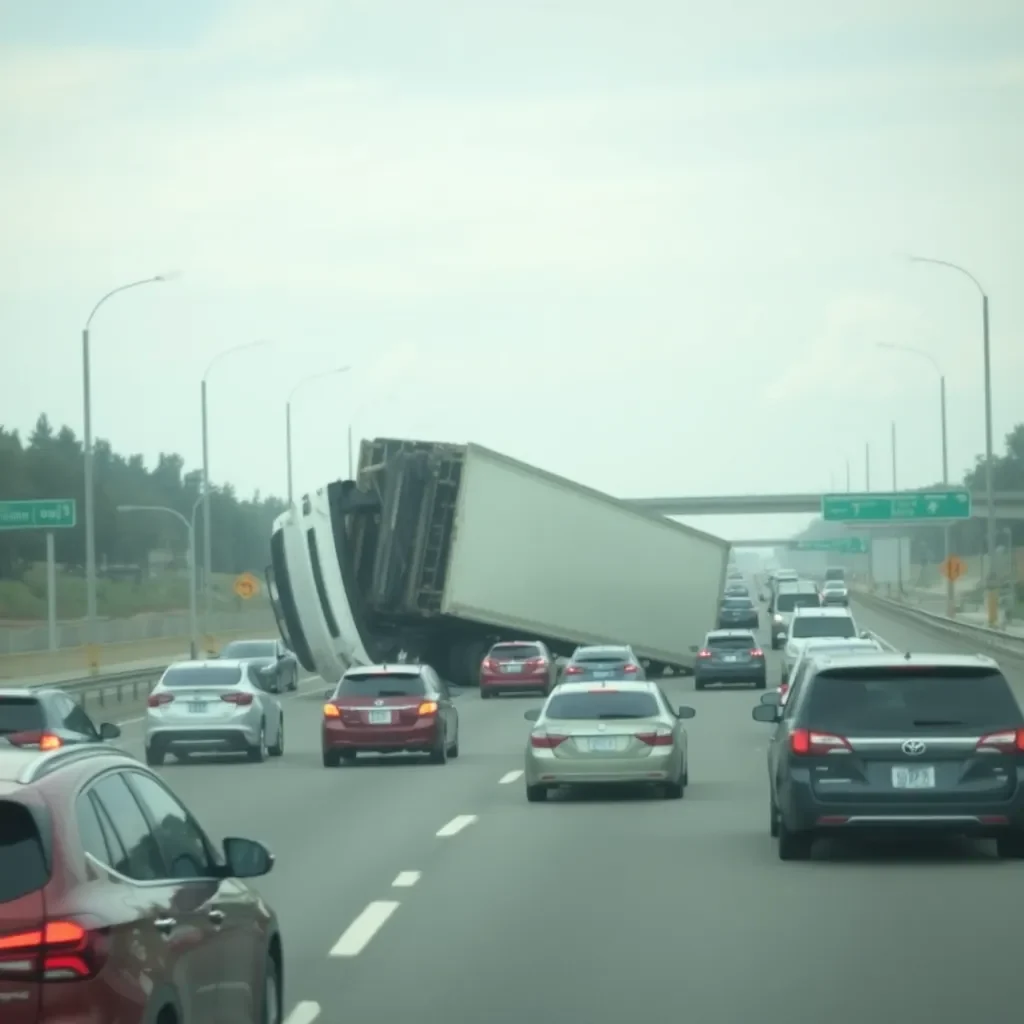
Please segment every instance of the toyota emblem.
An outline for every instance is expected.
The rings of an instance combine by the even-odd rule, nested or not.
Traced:
[[[383,700],[381,699],[377,699],[373,702],[375,706],[382,706],[383,704]]]
[[[926,750],[926,746],[921,740],[914,739],[904,741],[902,747],[902,751],[909,756],[917,756],[923,754]]]

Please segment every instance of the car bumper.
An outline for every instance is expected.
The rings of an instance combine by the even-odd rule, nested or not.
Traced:
[[[549,687],[549,677],[545,674],[538,676],[489,676],[480,678],[480,688],[492,693],[507,692],[531,692],[546,691]]]
[[[439,718],[421,717],[415,724],[409,725],[372,726],[368,725],[350,725],[333,721],[325,723],[322,730],[322,750],[381,753],[412,751],[423,752],[437,748],[440,726]]]
[[[527,785],[592,785],[653,783],[678,780],[683,770],[683,755],[681,749],[665,748],[665,754],[655,748],[645,757],[616,758],[559,758],[555,756],[538,756],[532,753],[526,756],[525,779]]]
[[[758,629],[760,624],[758,616],[750,616],[743,618],[719,618],[717,628],[720,629]]]
[[[204,750],[236,750],[256,746],[259,741],[259,726],[237,725],[224,724],[198,727],[174,726],[164,726],[146,729],[146,746],[151,749],[190,749],[199,751]]]
[[[695,681],[699,683],[757,683],[766,679],[766,666],[762,663],[757,665],[746,665],[738,667],[729,666],[713,667],[701,667],[695,671]]]

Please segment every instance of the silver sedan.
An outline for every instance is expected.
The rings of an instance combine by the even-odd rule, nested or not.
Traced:
[[[693,707],[672,707],[656,682],[612,682],[600,683],[563,683],[550,696],[541,710],[528,711],[524,717],[534,724],[525,752],[525,776],[527,799],[531,802],[544,801],[552,787],[567,786],[644,783],[660,786],[667,799],[681,799],[688,781],[688,742],[682,721],[695,716]]]
[[[160,766],[169,752],[182,761],[193,752],[244,752],[250,761],[261,762],[269,756],[281,756],[284,751],[284,718],[281,703],[258,684],[258,670],[249,662],[242,660],[212,660],[175,663],[167,669],[148,698],[145,746],[147,764]]]

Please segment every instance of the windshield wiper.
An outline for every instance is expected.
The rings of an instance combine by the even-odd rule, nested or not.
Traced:
[[[967,723],[959,720],[945,719],[919,719],[912,722],[915,727],[938,726],[962,726]]]

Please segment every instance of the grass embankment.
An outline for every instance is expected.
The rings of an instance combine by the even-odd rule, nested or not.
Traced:
[[[99,579],[97,587],[97,609],[99,616],[106,618],[124,618],[147,613],[163,613],[187,610],[189,603],[189,579],[187,573],[165,573],[136,582]],[[46,574],[45,565],[35,565],[19,581],[0,580],[0,621],[32,623],[45,621],[47,614]],[[86,613],[86,589],[84,577],[57,574],[57,615],[60,620],[82,619]],[[218,612],[240,611],[243,607],[254,608],[266,605],[265,587],[250,601],[244,602],[233,593],[234,575],[216,574],[213,578],[213,611]]]

